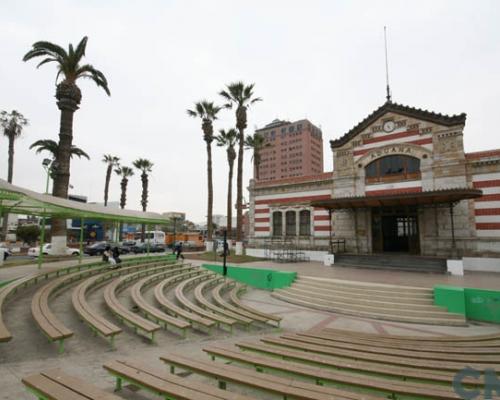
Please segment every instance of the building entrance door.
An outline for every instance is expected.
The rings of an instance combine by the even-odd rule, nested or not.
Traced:
[[[402,208],[397,207],[393,208],[372,208],[372,226],[373,252],[394,252],[416,254],[420,252],[418,229],[417,211],[415,207],[406,207]]]

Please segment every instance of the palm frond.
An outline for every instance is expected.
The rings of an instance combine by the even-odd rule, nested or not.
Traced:
[[[72,145],[71,148],[70,153],[71,157],[74,155],[80,158],[83,157],[88,158],[86,159],[90,160],[90,156],[83,150],[79,148],[76,146]]]
[[[88,39],[88,37],[86,36],[84,36],[78,45],[75,51],[75,56],[79,61],[85,55],[86,47]]]

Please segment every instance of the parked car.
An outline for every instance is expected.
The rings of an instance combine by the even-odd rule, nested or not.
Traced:
[[[28,249],[28,256],[34,257],[38,257],[40,253],[40,247],[38,246],[36,247],[32,247]],[[79,249],[66,247],[65,250],[65,254],[68,255],[78,256],[80,253]],[[46,255],[53,255],[52,244],[48,243],[43,246],[43,254]]]
[[[125,241],[121,244],[120,248],[122,249],[123,254],[132,252],[132,247],[136,245],[136,242],[134,241]]]
[[[147,253],[147,243],[145,242],[143,243],[138,243],[131,247],[131,251],[135,254],[143,253]],[[157,244],[151,243],[149,246],[149,252],[152,253],[165,252],[166,248],[164,244]]]
[[[128,246],[120,245],[119,243],[107,242],[98,242],[88,246],[84,249],[84,253],[89,255],[92,256],[101,256],[104,252],[107,246],[109,246],[111,250],[112,249],[117,246],[120,254],[126,254],[130,253],[130,247]]]
[[[97,242],[93,244],[85,247],[84,252],[84,253],[89,255],[91,256],[102,255],[108,245],[106,242]]]

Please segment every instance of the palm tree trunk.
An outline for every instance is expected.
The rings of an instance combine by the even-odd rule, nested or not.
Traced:
[[[112,170],[113,166],[112,164],[108,164],[105,181],[104,196],[104,206],[107,206],[108,200],[109,187]]]
[[[61,97],[57,104],[61,111],[59,141],[58,148],[56,156],[57,166],[55,170],[53,186],[53,195],[57,197],[67,198],[68,192],[70,173],[70,158],[71,154],[73,117],[75,112],[78,108],[76,101],[71,98]],[[66,219],[52,219],[51,235],[53,240],[53,247],[56,254],[62,250],[61,248],[63,241],[66,246]],[[60,237],[56,239],[57,243],[54,243],[54,238]]]
[[[7,179],[8,183],[12,183],[13,177],[14,150],[15,138],[13,134],[9,135],[8,158],[8,174]],[[3,214],[2,227],[2,240],[6,240],[8,232],[8,218],[9,214],[7,212]]]
[[[237,208],[237,224],[236,241],[241,243],[242,239],[242,198],[243,182],[242,184],[243,176],[243,168],[244,134],[244,129],[239,129],[239,144],[237,166],[237,194],[236,198]]]
[[[142,210],[145,212],[147,208],[148,188],[148,177],[146,173],[145,172],[141,175],[142,187],[142,195],[141,200]],[[144,243],[145,237],[145,224],[141,224],[141,242]]]
[[[14,147],[15,139],[14,135],[10,134],[8,140],[9,140],[8,153],[8,175],[7,179],[8,183],[12,183],[13,179],[13,174],[14,154]]]
[[[227,238],[230,239],[232,238],[232,183],[233,175],[234,161],[230,159],[229,164],[228,189],[227,200]]]
[[[212,170],[212,163],[211,146],[211,142],[207,140],[207,158],[208,192],[207,217],[207,240],[212,242],[213,230],[213,219],[212,215],[213,203],[213,193]]]
[[[128,183],[128,179],[124,177],[121,181],[120,186],[121,184],[121,188],[120,205],[121,209],[124,209],[126,204],[126,192]],[[123,241],[122,240],[123,222],[120,222],[119,227],[119,241]]]

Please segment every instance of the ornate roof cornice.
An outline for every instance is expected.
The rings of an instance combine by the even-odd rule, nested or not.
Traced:
[[[339,138],[330,141],[331,148],[334,149],[343,145],[360,133],[387,112],[392,112],[406,116],[423,120],[446,126],[465,124],[466,118],[466,114],[464,113],[450,116],[430,111],[403,105],[391,102],[386,102],[360,122],[349,131]]]

